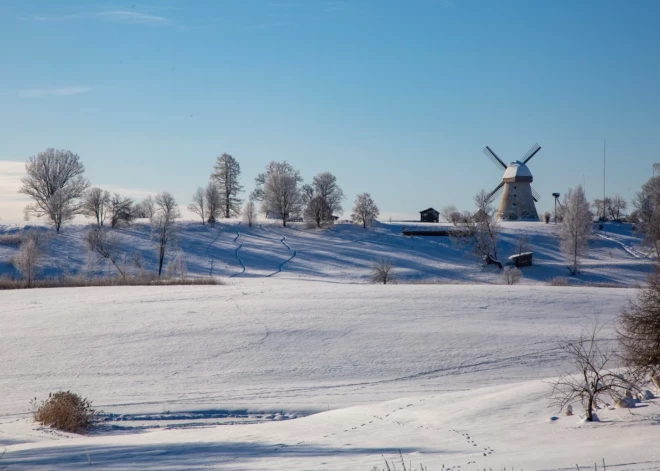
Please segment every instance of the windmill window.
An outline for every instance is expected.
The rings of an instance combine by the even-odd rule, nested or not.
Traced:
[[[516,196],[516,194],[513,194],[514,199]]]
[[[512,206],[515,207],[517,206],[516,203],[513,203]]]
[[[514,189],[518,189],[517,188],[514,184]]]

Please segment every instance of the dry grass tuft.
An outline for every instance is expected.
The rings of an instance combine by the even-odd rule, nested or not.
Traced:
[[[46,401],[42,401],[41,404],[37,404],[36,397],[33,401],[34,410],[33,413],[34,420],[44,425],[63,431],[73,433],[84,433],[88,431],[94,423],[97,417],[97,411],[92,408],[91,401],[81,396],[70,391],[60,391],[55,393],[51,393]]]
[[[19,280],[6,277],[0,277],[0,290],[15,289],[38,288],[92,287],[113,286],[162,286],[185,285],[223,285],[224,282],[216,278],[211,277],[179,278],[160,278],[154,275],[143,275],[145,276],[123,277],[119,276],[113,277],[103,277],[93,278],[81,276],[50,278],[38,280],[33,280],[31,286],[27,285],[24,280]]]

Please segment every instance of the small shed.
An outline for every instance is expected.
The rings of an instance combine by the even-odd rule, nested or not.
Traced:
[[[513,255],[508,258],[510,262],[512,262],[517,268],[523,267],[532,266],[533,262],[533,252],[524,252],[519,254]]]
[[[429,208],[422,211],[420,211],[420,221],[423,222],[434,223],[438,223],[439,221],[439,212],[433,208]]]

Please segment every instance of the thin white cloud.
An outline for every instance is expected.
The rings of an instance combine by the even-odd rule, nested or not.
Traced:
[[[27,89],[19,90],[18,93],[19,98],[39,98],[51,96],[72,96],[87,93],[93,90],[89,87],[62,87],[58,88],[32,89]]]
[[[71,14],[55,16],[40,16],[33,18],[35,21],[54,22],[76,20],[94,19],[96,18],[116,22],[131,24],[162,25],[171,24],[171,20],[165,17],[134,11],[115,10],[108,11],[85,13]]]
[[[135,24],[141,24],[162,25],[169,24],[170,20],[165,17],[130,11],[107,11],[96,14],[98,17],[105,18],[114,21]]]

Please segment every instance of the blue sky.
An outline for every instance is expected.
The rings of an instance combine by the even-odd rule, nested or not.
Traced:
[[[149,191],[170,190],[185,207],[196,187],[205,184],[217,155],[228,151],[241,163],[246,190],[252,189],[254,177],[271,160],[289,160],[308,180],[325,169],[335,173],[347,196],[347,214],[357,193],[370,192],[386,216],[414,216],[418,210],[452,203],[470,209],[474,193],[497,186],[502,174],[481,151],[488,144],[507,162],[521,157],[536,141],[544,148],[529,164],[542,197],[538,210],[552,206],[550,194],[584,182],[590,199],[602,195],[603,139],[608,139],[607,192],[631,197],[651,174],[652,163],[660,160],[660,2],[586,1],[337,0],[95,1],[4,0],[0,5],[0,159],[7,168],[48,147],[71,149],[82,157],[91,183],[112,186],[139,197]],[[10,210],[0,204],[0,217],[11,218]]]

